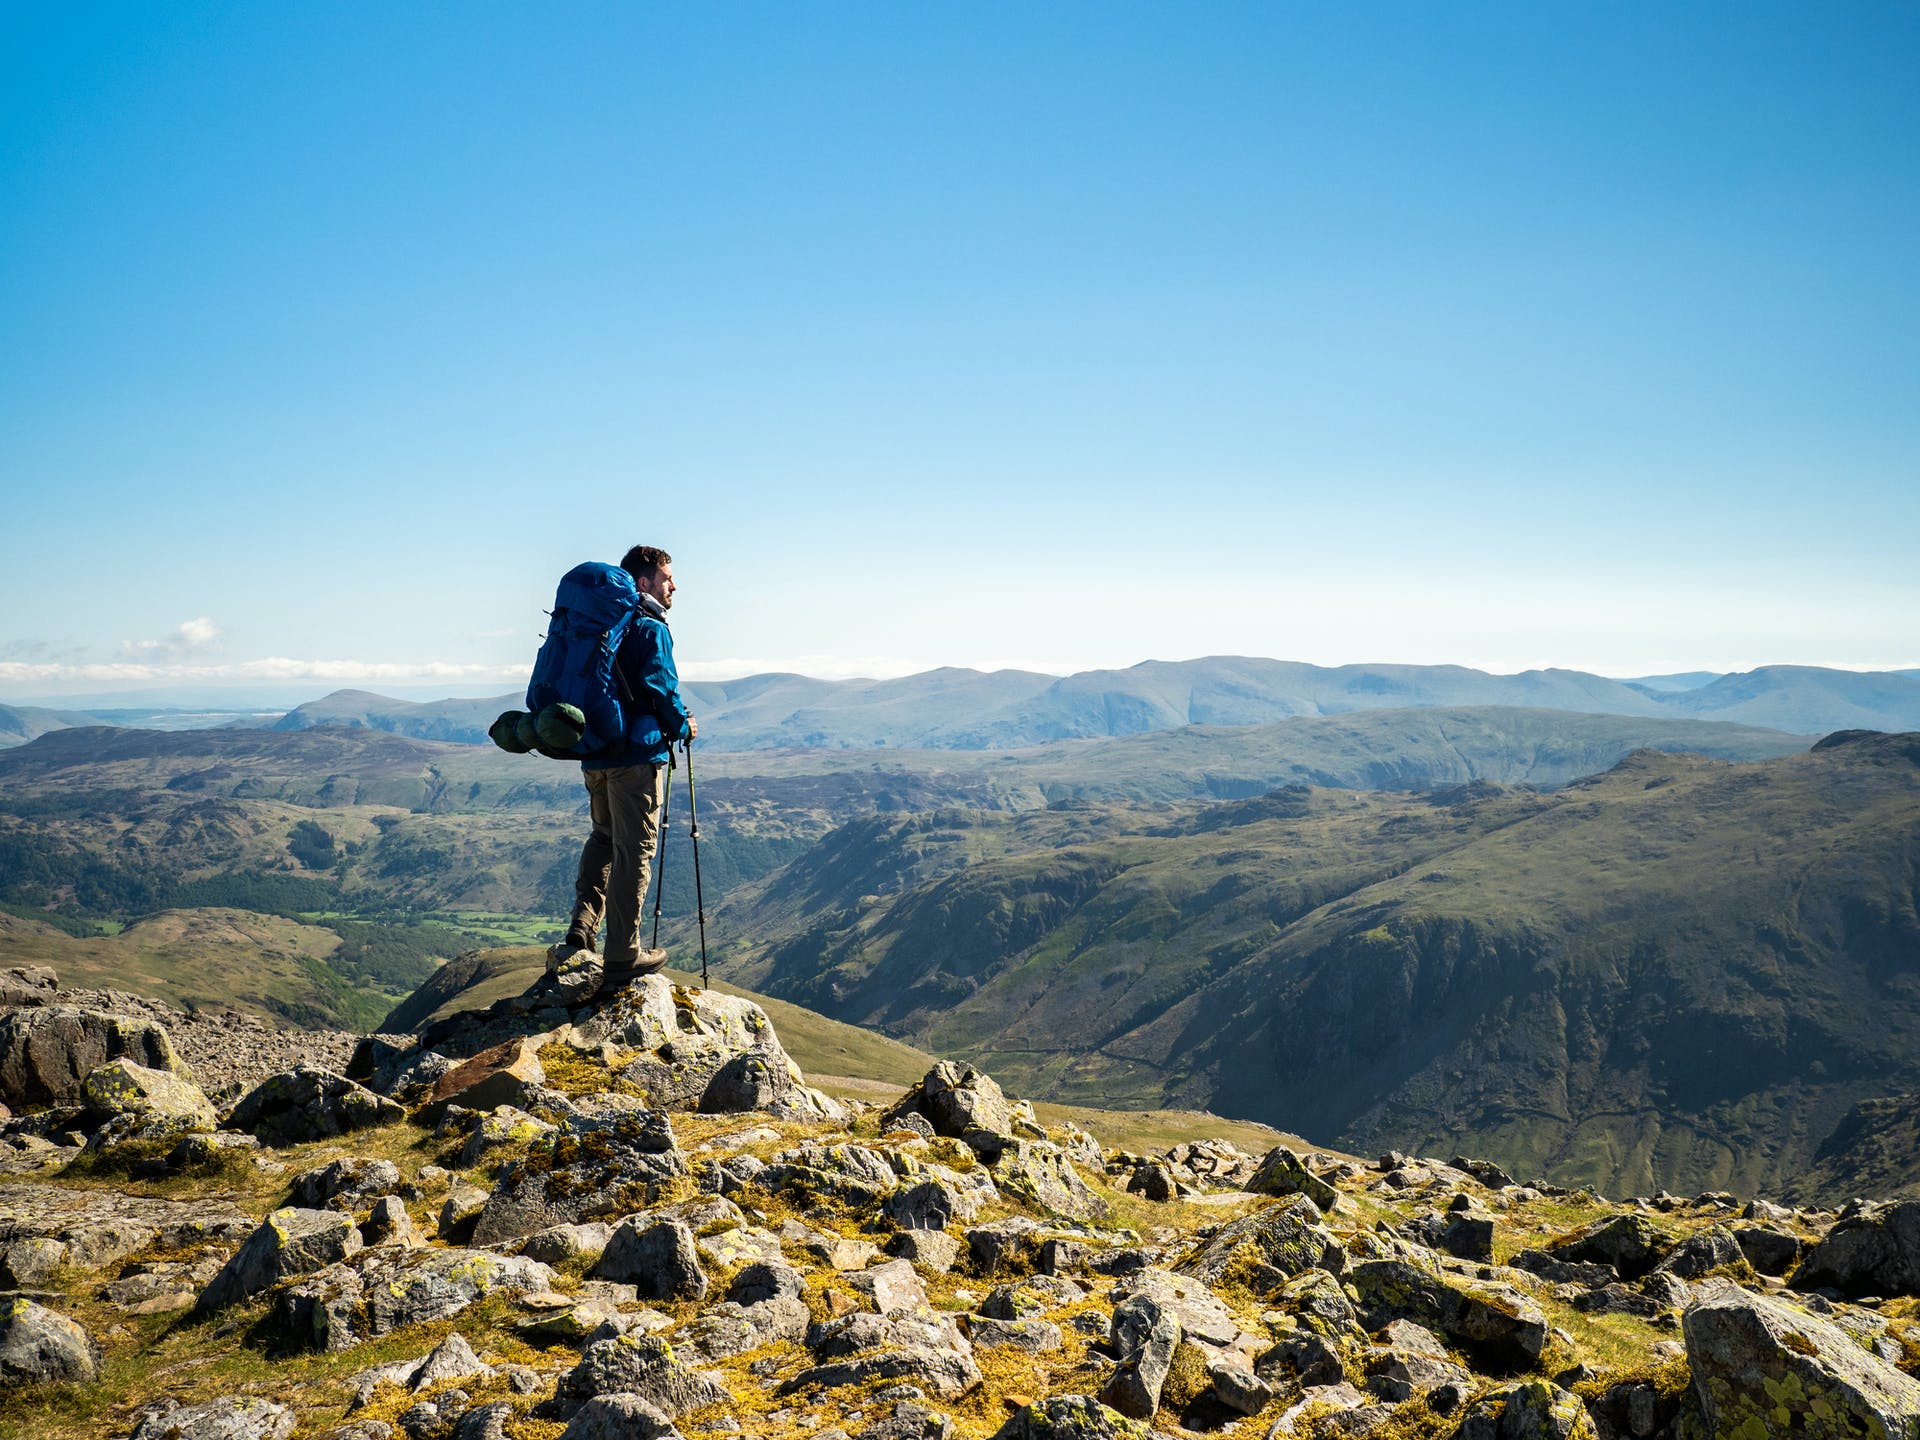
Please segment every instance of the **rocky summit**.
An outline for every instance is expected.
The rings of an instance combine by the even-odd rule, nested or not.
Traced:
[[[239,1030],[233,1055],[206,1036],[177,1045],[163,1015],[62,992],[44,973],[14,977],[0,1033],[0,1434],[150,1440],[611,1440],[734,1436],[861,1440],[1053,1440],[1190,1435],[1405,1440],[1757,1440],[1775,1436],[1920,1440],[1920,1204],[1889,1198],[1820,1212],[1722,1192],[1615,1199],[1516,1177],[1471,1156],[1354,1156],[1285,1145],[1250,1154],[1216,1133],[1145,1143],[1118,1111],[1107,1136],[1048,1118],[971,1065],[942,1060],[903,1092],[841,1099],[808,1082],[757,1004],[652,976],[594,1005],[595,975],[576,963],[473,1011],[420,1005],[414,1031],[280,1048]]]

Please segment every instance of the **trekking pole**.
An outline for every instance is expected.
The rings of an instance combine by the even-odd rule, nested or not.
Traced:
[[[658,871],[656,887],[651,948],[658,950],[662,903],[664,888],[664,854],[668,831],[667,821],[670,815],[670,801],[672,776],[675,769],[671,748],[669,748],[669,771],[663,791],[655,863]]]
[[[691,760],[692,740],[690,736],[685,745],[688,762],[688,779],[687,788],[690,816],[690,829],[696,884],[696,901],[701,953],[701,985],[704,990],[708,983],[708,968],[703,899],[698,843],[697,809],[693,767]]]

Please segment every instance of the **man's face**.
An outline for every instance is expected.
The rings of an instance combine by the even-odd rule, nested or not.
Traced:
[[[643,575],[636,580],[637,588],[653,597],[665,609],[671,609],[676,586],[671,563],[662,566],[651,575]]]

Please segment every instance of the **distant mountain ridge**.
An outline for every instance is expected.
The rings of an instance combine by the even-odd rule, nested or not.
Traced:
[[[1028,671],[943,668],[895,679],[830,681],[794,674],[768,674],[685,686],[709,750],[906,748],[952,750],[1025,748],[1059,740],[1107,738],[1201,725],[1259,725],[1293,718],[1401,708],[1507,706],[1593,714],[1733,721],[1800,735],[1846,729],[1920,729],[1920,675],[1777,665],[1711,679],[1704,672],[1621,681],[1575,670],[1547,669],[1502,676],[1465,667],[1372,664],[1329,667],[1248,657],[1211,657],[1056,677]],[[518,695],[425,702],[396,701],[365,691],[341,691],[288,712],[277,728],[304,729],[322,725],[365,726],[419,738],[486,744],[486,727],[501,710],[519,707]]]

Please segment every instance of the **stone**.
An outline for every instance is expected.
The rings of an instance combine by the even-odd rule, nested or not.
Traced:
[[[143,1412],[129,1440],[286,1440],[295,1430],[299,1417],[288,1407],[255,1396],[230,1396],[200,1404],[184,1405],[171,1400]]]
[[[39,1241],[59,1244],[58,1263],[84,1269],[98,1269],[155,1244],[172,1250],[218,1242],[236,1245],[253,1232],[256,1223],[225,1200],[176,1201],[28,1183],[16,1183],[0,1188],[0,1256],[11,1256],[22,1245],[19,1262],[37,1267],[53,1254]]]
[[[560,1435],[560,1440],[683,1440],[682,1434],[667,1414],[639,1395],[623,1393],[596,1396],[585,1403],[574,1415]]]
[[[1745,1263],[1744,1254],[1730,1227],[1715,1223],[1678,1241],[1654,1268],[1657,1273],[1670,1275],[1683,1280],[1693,1280],[1722,1267],[1742,1267]]]
[[[488,1048],[459,1063],[438,1077],[429,1093],[422,1118],[430,1122],[452,1104],[476,1111],[490,1111],[499,1106],[525,1107],[531,1091],[546,1084],[546,1075],[538,1057],[539,1048],[551,1037],[515,1037]]]
[[[993,1436],[991,1440],[1146,1440],[1150,1433],[1146,1426],[1084,1395],[1063,1395],[1040,1400],[1017,1411]]]
[[[910,1265],[905,1260],[892,1260],[846,1277],[849,1287],[867,1297],[875,1313],[882,1315],[923,1312],[931,1308],[926,1290]]]
[[[267,1334],[289,1349],[339,1351],[407,1325],[449,1318],[492,1293],[527,1294],[551,1290],[555,1277],[551,1268],[522,1257],[510,1257],[478,1249],[381,1247],[362,1251],[283,1287],[276,1295],[266,1323]]]
[[[886,1246],[887,1255],[905,1259],[918,1270],[934,1273],[944,1273],[952,1270],[960,1255],[961,1243],[957,1237],[943,1230],[905,1230],[891,1237]]]
[[[20,1296],[0,1297],[0,1389],[53,1381],[91,1382],[96,1378],[100,1349],[81,1325],[54,1310]]]
[[[620,1394],[640,1397],[670,1420],[707,1405],[726,1401],[731,1397],[718,1379],[685,1366],[675,1358],[672,1347],[657,1337],[630,1334],[591,1343],[575,1366],[560,1377],[555,1394],[556,1405],[573,1413],[596,1397]]]
[[[1366,1413],[1367,1396],[1349,1384],[1339,1382],[1309,1386],[1292,1405],[1282,1412],[1268,1431],[1268,1440],[1290,1440],[1312,1436],[1352,1433],[1341,1423],[1349,1415]]]
[[[800,1342],[808,1333],[810,1315],[804,1296],[804,1278],[789,1266],[775,1264],[749,1265],[736,1274],[723,1303],[707,1308],[679,1333],[679,1349],[711,1364],[777,1342]]]
[[[1393,1319],[1409,1319],[1448,1337],[1495,1368],[1524,1369],[1540,1359],[1550,1335],[1545,1316],[1533,1301],[1505,1283],[1462,1280],[1428,1270],[1408,1260],[1361,1261],[1346,1277],[1358,1294],[1369,1328],[1379,1329]]]
[[[1463,1418],[1458,1432],[1459,1440],[1599,1440],[1599,1433],[1590,1414],[1578,1397],[1545,1380],[1533,1379],[1492,1391],[1474,1403]]]
[[[1869,1204],[1836,1222],[1812,1249],[1791,1280],[1793,1287],[1801,1290],[1830,1289],[1850,1297],[1877,1295],[1882,1297],[1920,1295],[1920,1199],[1887,1204]]]
[[[1240,1334],[1240,1327],[1231,1312],[1206,1284],[1188,1275],[1149,1266],[1128,1272],[1114,1283],[1113,1296],[1117,1302],[1143,1295],[1174,1315],[1185,1334],[1215,1346],[1234,1345]],[[1039,1284],[1036,1279],[1024,1282],[1025,1287]],[[1332,1288],[1338,1293],[1336,1281]]]
[[[1048,1212],[1077,1220],[1104,1220],[1110,1209],[1085,1183],[1059,1146],[1047,1141],[1007,1140],[1000,1144],[989,1164],[998,1191]]]
[[[473,1116],[467,1138],[459,1156],[462,1168],[474,1169],[479,1167],[498,1151],[510,1151],[516,1154],[533,1142],[556,1132],[558,1127],[510,1105],[501,1105],[484,1114]]]
[[[290,1277],[308,1274],[344,1259],[362,1248],[362,1239],[350,1216],[338,1212],[287,1207],[271,1213],[203,1290],[195,1308],[203,1315],[247,1299]]]
[[[1309,1171],[1303,1160],[1283,1144],[1273,1148],[1260,1161],[1244,1187],[1250,1192],[1280,1197],[1304,1193],[1322,1213],[1334,1209],[1340,1195],[1334,1186]]]
[[[59,987],[57,973],[46,967],[29,965],[9,967],[0,971],[0,1009],[28,1008],[56,1003]]]
[[[266,1145],[278,1147],[337,1137],[365,1129],[396,1123],[406,1117],[401,1105],[322,1067],[303,1065],[267,1078],[241,1099],[227,1119],[227,1126],[253,1135]]]
[[[1177,1270],[1212,1286],[1230,1276],[1260,1298],[1273,1293],[1290,1278],[1314,1267],[1338,1274],[1346,1268],[1346,1254],[1338,1241],[1321,1223],[1321,1212],[1305,1195],[1297,1195],[1227,1224]]]
[[[419,1362],[407,1381],[409,1390],[420,1391],[452,1380],[492,1378],[496,1373],[495,1368],[480,1359],[463,1336],[455,1332]]]
[[[1110,1323],[1109,1346],[1121,1363],[1100,1392],[1099,1399],[1119,1413],[1140,1420],[1150,1419],[1159,1407],[1162,1392],[1183,1332],[1176,1317],[1148,1295],[1135,1295],[1116,1306]]]
[[[756,1177],[756,1183],[771,1193],[791,1192],[861,1208],[881,1204],[898,1188],[897,1175],[884,1157],[868,1147],[855,1144],[807,1145],[779,1153]]]
[[[714,991],[684,989],[663,975],[652,975],[624,988],[589,1019],[562,1032],[557,1041],[591,1055],[606,1045],[635,1057],[619,1072],[621,1079],[640,1090],[649,1106],[667,1110],[702,1110],[709,1114],[749,1108],[781,1119],[845,1121],[845,1106],[807,1085],[759,1005]]]
[[[1695,1394],[1711,1437],[1787,1434],[1826,1436],[1865,1434],[1913,1440],[1920,1436],[1920,1382],[1867,1352],[1839,1326],[1783,1299],[1756,1295],[1724,1280],[1709,1280],[1683,1316],[1682,1325]]]
[[[571,1116],[560,1130],[534,1140],[523,1159],[512,1165],[490,1195],[472,1233],[475,1245],[491,1245],[518,1239],[554,1225],[623,1217],[657,1202],[666,1184],[690,1173],[665,1113],[644,1109],[605,1117]]]
[[[550,1265],[558,1265],[575,1260],[595,1261],[604,1252],[612,1235],[613,1227],[604,1221],[577,1225],[565,1224],[538,1231],[522,1240],[517,1247],[520,1254]]]
[[[951,1417],[921,1405],[915,1399],[902,1399],[894,1403],[890,1411],[879,1421],[858,1431],[851,1440],[950,1440],[954,1429]]]
[[[928,1119],[937,1135],[959,1139],[970,1146],[984,1160],[991,1160],[1016,1139],[1012,1108],[999,1084],[970,1065],[941,1060],[882,1116],[883,1124],[895,1122],[906,1113],[916,1112]]]
[[[82,1084],[82,1098],[90,1114],[104,1119],[124,1115],[146,1122],[158,1120],[172,1122],[173,1128],[212,1131],[218,1123],[218,1116],[211,1102],[196,1084],[169,1070],[143,1066],[124,1055],[90,1071]]]
[[[426,1240],[409,1213],[404,1202],[396,1195],[385,1195],[373,1203],[367,1221],[360,1226],[363,1241],[367,1246],[392,1245],[414,1247],[426,1244]]]
[[[506,1430],[507,1423],[513,1416],[513,1407],[504,1401],[473,1408],[459,1417],[453,1432],[453,1440],[510,1440]]]
[[[1791,1233],[1768,1225],[1745,1225],[1733,1228],[1734,1238],[1748,1264],[1759,1274],[1777,1277],[1786,1275],[1800,1258],[1802,1249],[1799,1238]]]
[[[1254,1370],[1228,1357],[1210,1353],[1206,1363],[1213,1397],[1217,1403],[1234,1414],[1248,1417],[1256,1414],[1272,1400],[1275,1392]]]
[[[1061,1348],[1064,1342],[1060,1327],[1049,1322],[1037,1319],[1010,1320],[975,1314],[967,1317],[967,1335],[975,1350],[1009,1349],[1027,1354],[1037,1354]]]
[[[332,1209],[352,1212],[372,1198],[397,1194],[402,1186],[401,1172],[392,1161],[354,1157],[344,1157],[303,1172],[295,1177],[290,1190],[290,1205],[305,1209]]]
[[[1007,1284],[995,1286],[978,1308],[981,1315],[1008,1320],[1037,1318],[1052,1310],[1078,1303],[1086,1298],[1086,1290],[1072,1281],[1049,1275],[1036,1275]]]
[[[882,1205],[882,1214],[902,1230],[946,1230],[955,1220],[972,1221],[984,1205],[998,1194],[990,1183],[983,1190],[958,1186],[938,1178],[930,1178],[889,1195]]]
[[[1473,1373],[1439,1355],[1391,1346],[1383,1347],[1367,1357],[1368,1391],[1383,1400],[1396,1404],[1415,1398],[1423,1398],[1450,1385],[1472,1386]]]
[[[168,1072],[188,1081],[193,1076],[176,1054],[164,1028],[152,1021],[65,1005],[49,1005],[0,1013],[0,1101],[14,1107],[83,1104],[85,1076],[110,1061],[124,1057],[144,1068]]]
[[[456,1239],[464,1232],[470,1232],[491,1199],[493,1193],[475,1185],[455,1184],[443,1201],[436,1217],[437,1232],[442,1238]]]
[[[1672,1246],[1672,1239],[1640,1215],[1618,1214],[1596,1220],[1573,1234],[1551,1243],[1546,1250],[1557,1259],[1610,1266],[1622,1280],[1636,1280],[1650,1272]]]
[[[590,1273],[597,1278],[633,1284],[642,1300],[702,1300],[708,1291],[708,1279],[700,1264],[692,1230],[679,1220],[636,1216],[615,1228],[603,1254]]]

